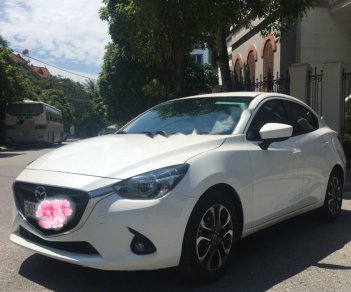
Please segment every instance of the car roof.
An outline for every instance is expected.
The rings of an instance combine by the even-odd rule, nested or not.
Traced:
[[[263,93],[259,92],[222,92],[220,93],[215,93],[203,94],[186,97],[185,98],[185,99],[192,98],[211,97],[249,97],[254,98]]]
[[[181,98],[180,99],[202,98],[211,97],[248,97],[253,99],[250,103],[249,110],[253,110],[254,109],[264,100],[268,98],[282,98],[284,99],[293,101],[301,104],[308,107],[305,103],[298,99],[294,97],[287,95],[279,93],[271,92],[247,92],[243,91],[245,92],[228,92],[214,93],[197,95]]]
[[[319,117],[318,113],[317,113],[308,105],[304,102],[296,98],[289,95],[273,92],[248,92],[242,91],[244,92],[229,92],[213,93],[196,95],[175,99],[174,100],[194,99],[198,98],[219,97],[241,97],[245,98],[246,97],[251,98],[248,109],[247,110],[251,113],[256,110],[259,105],[265,100],[271,98],[278,98],[287,100],[295,102],[307,108],[311,111],[317,116]]]

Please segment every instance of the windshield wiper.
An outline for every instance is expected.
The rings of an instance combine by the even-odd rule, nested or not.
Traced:
[[[169,135],[168,133],[164,131],[159,131],[161,130],[154,132],[149,131],[137,132],[128,132],[121,130],[123,131],[119,131],[115,133],[118,134],[143,134],[151,138],[153,138],[157,135],[162,135],[160,136],[168,137]]]
[[[157,135],[161,135],[165,137],[166,137],[170,136],[164,131],[159,130],[154,132],[150,131],[134,132],[132,132],[120,131],[115,134],[144,134],[151,138],[153,138]]]

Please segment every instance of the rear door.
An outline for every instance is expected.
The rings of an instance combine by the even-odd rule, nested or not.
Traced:
[[[284,106],[288,115],[289,122],[293,127],[293,137],[297,138],[300,142],[303,155],[302,155],[304,167],[303,192],[303,199],[302,206],[309,206],[319,201],[324,197],[330,169],[330,156],[332,152],[330,148],[332,145],[330,130],[326,127],[319,127],[319,123],[318,119],[312,111],[303,105],[292,101],[284,101]]]

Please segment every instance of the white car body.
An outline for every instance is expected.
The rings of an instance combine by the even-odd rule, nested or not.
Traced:
[[[248,141],[246,137],[248,126],[261,104],[271,99],[289,100],[304,105],[300,101],[288,96],[272,93],[240,93],[213,94],[204,96],[246,96],[254,98],[247,109],[243,111],[234,132],[229,135],[189,135],[177,134],[166,137],[159,135],[152,137],[143,134],[109,135],[77,142],[46,154],[29,165],[17,178],[15,183],[26,183],[35,185],[77,190],[88,193],[103,189],[134,176],[165,167],[187,163],[190,167],[182,180],[168,193],[159,199],[139,200],[123,198],[113,191],[104,196],[91,198],[78,224],[69,231],[52,235],[45,235],[26,219],[20,208],[16,208],[10,240],[19,245],[41,254],[67,262],[105,270],[146,270],[177,266],[181,259],[184,234],[192,211],[203,194],[214,186],[222,185],[233,190],[241,206],[241,238],[285,219],[323,206],[329,177],[333,168],[338,167],[345,175],[345,157],[336,134],[318,117],[319,128],[311,133],[291,137],[284,141],[272,143],[267,150],[262,150],[256,141]],[[134,236],[129,228],[140,233],[152,241],[156,248],[156,252],[144,255],[137,255],[131,251],[131,242]],[[88,242],[98,253],[88,254],[60,249],[60,242]],[[20,227],[43,241],[40,242],[31,240],[21,234]],[[59,244],[54,247],[49,245],[51,241]]]

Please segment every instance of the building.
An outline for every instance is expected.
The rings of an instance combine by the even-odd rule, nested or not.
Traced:
[[[13,61],[20,65],[27,70],[32,72],[37,76],[41,77],[42,78],[47,78],[52,76],[48,69],[45,67],[30,65],[29,66],[29,61],[28,61],[25,59],[19,54],[12,53],[11,56]]]
[[[11,56],[12,60],[17,63],[28,69],[30,68],[28,64],[28,61],[26,60],[19,54],[12,53]]]
[[[36,73],[39,76],[45,78],[51,77],[52,76],[48,69],[45,67],[43,67],[31,65],[31,68],[32,72]]]
[[[190,57],[191,61],[197,65],[201,66],[205,64],[209,64],[213,67],[215,67],[217,66],[216,62],[216,58],[215,54],[212,49],[207,48],[201,49],[203,48],[196,48],[190,53]]]
[[[264,24],[265,19],[257,19],[252,23],[253,29],[247,29],[243,27],[233,29],[227,39],[228,52],[231,60],[230,64],[235,90],[277,91],[293,95],[310,104],[319,114],[323,115],[328,124],[339,132],[351,131],[351,109],[349,101],[344,102],[351,94],[351,68],[351,27],[349,19],[351,18],[351,1],[342,0],[316,1],[315,6],[308,11],[306,16],[300,20],[288,30],[284,32],[280,41],[271,34],[263,38],[259,31]]]

